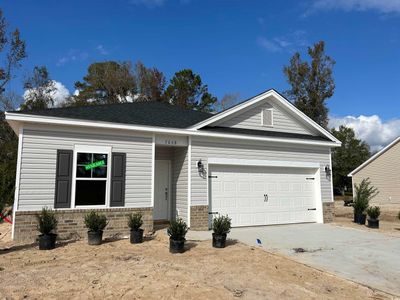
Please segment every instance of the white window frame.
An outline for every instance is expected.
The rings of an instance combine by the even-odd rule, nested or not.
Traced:
[[[96,146],[78,145],[74,145],[73,162],[73,175],[72,180],[71,203],[71,208],[83,209],[108,208],[110,207],[110,183],[111,181],[112,147],[108,146]],[[75,206],[76,180],[91,180],[100,181],[104,180],[104,178],[79,178],[77,179],[76,175],[77,167],[77,153],[92,153],[107,154],[107,171],[105,199],[105,205],[81,205]]]
[[[273,108],[263,108],[261,111],[261,125],[264,127],[274,127],[274,115]],[[268,110],[271,111],[271,124],[264,124],[264,112]]]

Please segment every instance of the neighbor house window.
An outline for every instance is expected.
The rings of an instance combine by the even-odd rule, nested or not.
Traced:
[[[107,197],[107,189],[109,161],[109,153],[89,152],[83,152],[77,151],[76,154],[75,200],[75,206],[105,206]]]

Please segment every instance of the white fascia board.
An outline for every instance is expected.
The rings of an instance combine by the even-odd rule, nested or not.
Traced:
[[[305,145],[329,147],[338,147],[341,145],[335,142],[308,140],[268,137],[238,134],[231,134],[201,131],[188,129],[170,128],[164,128],[152,126],[138,125],[131,125],[107,122],[79,120],[51,117],[38,116],[10,113],[6,113],[6,121],[13,121],[42,124],[63,125],[72,126],[97,128],[104,129],[128,130],[151,133],[170,134],[176,135],[195,136],[222,138],[244,140],[254,141],[271,142],[292,144],[299,145]]]
[[[273,90],[269,90],[257,96],[225,111],[195,125],[189,128],[196,130],[220,120],[229,116],[230,115],[255,104],[261,101],[270,96],[273,96],[281,104],[296,115],[303,121],[334,142],[341,145],[341,142],[337,139],[330,133],[311,119],[306,115],[289,102],[277,92]]]
[[[360,170],[377,158],[383,154],[393,146],[399,142],[400,140],[400,136],[393,141],[370,158],[358,167],[352,171],[348,174],[348,177],[351,177]]]
[[[320,164],[316,163],[308,162],[304,162],[282,161],[258,160],[246,159],[241,159],[219,158],[208,158],[207,160],[208,164],[217,165],[231,165],[250,166],[273,167],[279,167],[302,168],[311,168],[316,169],[320,168]]]

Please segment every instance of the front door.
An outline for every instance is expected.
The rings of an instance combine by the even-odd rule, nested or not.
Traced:
[[[170,161],[166,160],[156,160],[155,165],[155,181],[154,190],[154,220],[168,220],[169,216],[170,192]]]

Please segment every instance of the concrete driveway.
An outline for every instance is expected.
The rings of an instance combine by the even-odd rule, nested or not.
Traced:
[[[238,240],[252,246],[257,246],[256,239],[261,240],[261,247],[269,251],[280,253],[313,267],[330,272],[359,283],[393,294],[400,296],[400,238],[378,233],[349,228],[345,228],[327,224],[298,224],[294,225],[270,226],[239,228],[232,229],[229,238]],[[211,232],[188,232],[188,239],[201,239],[210,238]],[[305,252],[296,252],[294,248],[302,248]]]

